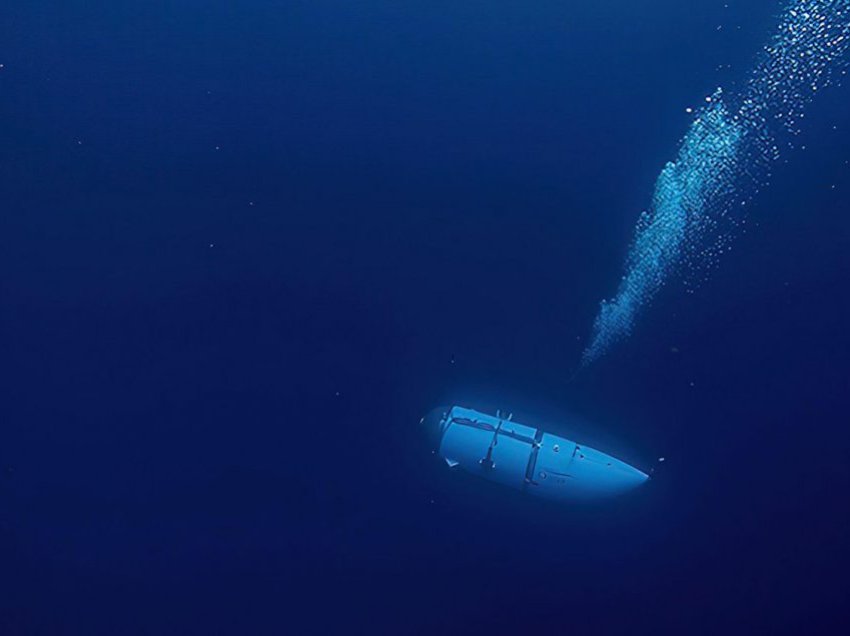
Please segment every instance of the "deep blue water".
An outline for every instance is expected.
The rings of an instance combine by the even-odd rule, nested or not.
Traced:
[[[153,2],[8,0],[0,24],[0,634],[519,634],[842,633],[846,628],[850,468],[850,303],[846,291],[850,268],[850,85],[831,87],[808,110],[799,149],[775,166],[773,184],[753,201],[746,231],[694,295],[673,282],[641,317],[631,338],[571,381],[601,298],[614,292],[638,214],[692,118],[684,110],[717,87],[741,84],[783,7],[773,0],[526,2],[518,0]],[[452,475],[433,462],[417,424],[431,406],[455,403],[514,411],[520,421],[557,426],[575,417],[602,448],[647,469],[666,457],[650,485],[622,499],[583,507],[555,506]]]

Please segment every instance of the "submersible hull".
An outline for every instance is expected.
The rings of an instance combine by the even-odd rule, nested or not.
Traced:
[[[459,406],[434,409],[422,421],[435,445],[434,450],[450,469],[464,471],[496,483],[524,491],[532,495],[555,500],[584,500],[615,495],[631,490],[647,481],[648,475],[618,459],[574,441],[513,421],[511,416],[490,415]]]

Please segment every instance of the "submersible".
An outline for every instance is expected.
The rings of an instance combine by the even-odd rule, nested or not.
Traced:
[[[574,441],[513,421],[512,415],[490,415],[460,406],[451,406],[433,410],[421,420],[433,442],[433,450],[451,470],[461,470],[499,484],[521,490],[535,496],[557,500],[584,500],[615,495],[631,490],[647,481],[648,475],[618,459]]]

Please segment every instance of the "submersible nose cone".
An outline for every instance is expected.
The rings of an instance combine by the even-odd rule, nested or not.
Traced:
[[[638,487],[648,481],[649,476],[638,469],[618,460],[613,460],[618,465],[617,477],[612,486],[612,491],[617,491],[624,492]]]
[[[451,407],[437,407],[428,412],[420,421],[426,437],[429,450],[438,451],[449,412]]]

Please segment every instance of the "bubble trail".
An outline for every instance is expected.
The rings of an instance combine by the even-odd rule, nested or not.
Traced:
[[[624,274],[613,299],[603,300],[593,326],[591,339],[581,358],[584,367],[607,353],[613,345],[630,335],[637,316],[675,273],[696,273],[714,265],[718,257],[728,249],[735,230],[743,221],[743,210],[755,194],[770,181],[770,164],[780,156],[780,144],[791,149],[807,104],[840,73],[845,74],[843,57],[850,42],[850,0],[794,0],[787,5],[775,34],[763,51],[742,92],[729,98],[719,88],[709,97],[682,139],[676,159],[665,166],[657,179],[650,209],[641,214],[626,258]]]

